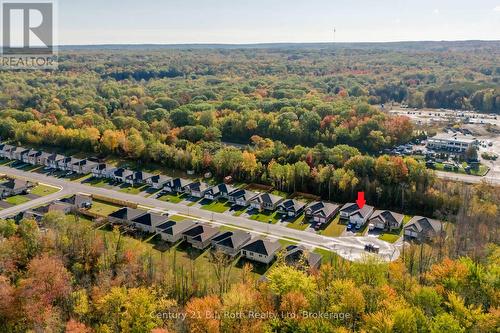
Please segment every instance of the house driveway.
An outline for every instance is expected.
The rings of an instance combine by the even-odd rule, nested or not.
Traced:
[[[0,201],[0,208],[3,209],[12,207],[15,206],[9,203],[4,201]]]

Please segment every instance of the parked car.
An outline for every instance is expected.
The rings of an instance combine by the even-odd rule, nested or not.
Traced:
[[[364,248],[365,251],[372,253],[379,253],[380,247],[376,245],[372,244],[366,244]]]

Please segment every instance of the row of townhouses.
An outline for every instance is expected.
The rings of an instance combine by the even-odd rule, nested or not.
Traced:
[[[402,226],[404,215],[386,210],[375,210],[373,206],[366,205],[361,208],[355,203],[348,203],[342,206],[334,203],[318,201],[307,204],[294,199],[288,199],[268,193],[259,193],[239,188],[223,183],[211,186],[203,182],[181,178],[176,178],[118,167],[85,159],[80,159],[57,154],[52,154],[32,149],[28,149],[5,144],[0,144],[0,157],[21,161],[28,164],[45,166],[50,168],[84,174],[92,173],[93,177],[104,178],[132,185],[147,185],[158,190],[162,190],[172,193],[183,193],[196,198],[211,200],[225,199],[232,204],[243,207],[250,207],[257,210],[276,211],[283,217],[292,219],[303,213],[310,223],[318,230],[333,220],[339,213],[341,220],[356,229],[360,229],[368,223],[374,228],[386,231],[399,230]],[[442,223],[425,217],[415,216],[405,227],[404,234],[409,238],[416,238],[422,240],[434,237],[442,232]],[[415,227],[415,224],[424,225],[426,227]]]
[[[108,220],[113,224],[132,226],[144,232],[159,234],[162,240],[171,243],[176,243],[184,241],[194,248],[200,250],[212,249],[223,253],[233,258],[241,255],[242,258],[264,264],[270,264],[276,257],[278,253],[282,248],[279,242],[259,237],[253,237],[250,233],[241,230],[227,231],[222,231],[219,229],[203,223],[187,220],[179,222],[171,220],[168,216],[156,213],[128,207],[124,207],[112,213],[108,216]],[[318,268],[321,262],[321,255],[307,251],[303,246],[289,246],[285,251],[285,259],[292,264],[294,262],[298,262],[298,259],[304,256],[311,268]]]

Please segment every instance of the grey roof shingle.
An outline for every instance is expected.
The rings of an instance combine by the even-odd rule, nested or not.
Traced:
[[[135,218],[145,213],[145,211],[128,207],[124,207],[108,215],[110,217],[116,218],[124,220],[128,220],[130,221]]]
[[[271,255],[277,252],[281,247],[281,245],[277,242],[273,242],[263,239],[259,238],[250,242],[241,249],[243,250],[259,254],[266,255],[266,256]]]

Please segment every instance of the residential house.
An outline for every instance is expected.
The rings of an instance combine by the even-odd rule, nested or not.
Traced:
[[[48,211],[48,205],[44,205],[46,206],[43,206],[27,210],[19,214],[18,218],[16,220],[21,221],[19,220],[26,219],[30,219],[35,220],[39,224],[42,220],[44,216]]]
[[[335,216],[339,211],[340,205],[334,203],[330,203],[322,201],[318,201],[310,204],[305,208],[305,217],[319,226],[326,224],[333,220]]]
[[[340,210],[340,219],[347,221],[358,229],[362,227],[367,222],[368,218],[372,215],[374,211],[374,206],[365,205],[360,209],[357,203],[346,203]]]
[[[94,166],[91,171],[92,172],[92,176],[96,178],[112,178],[113,173],[117,169],[112,166],[105,163],[99,163],[95,165]]]
[[[203,224],[198,224],[188,229],[182,233],[186,241],[190,244],[196,249],[203,250],[210,246],[212,239],[219,233],[219,229]]]
[[[88,195],[82,194],[76,194],[70,197],[61,199],[60,201],[65,202],[69,204],[75,209],[87,209],[91,207],[93,202],[92,197]]]
[[[241,248],[242,257],[250,260],[259,262],[267,265],[271,263],[275,259],[276,255],[281,248],[280,242],[272,242],[266,239],[258,238],[257,239],[251,240],[245,245]]]
[[[267,193],[262,193],[250,199],[250,204],[252,208],[260,210],[265,210],[272,211],[276,210],[277,206],[285,199],[281,197]]]
[[[403,223],[404,215],[396,213],[386,210],[377,210],[369,217],[369,224],[373,224],[374,228],[380,229],[386,231],[391,231],[400,229]]]
[[[125,182],[125,181],[129,176],[133,175],[133,171],[123,168],[116,168],[118,169],[114,170],[112,178],[117,181],[121,182]]]
[[[141,171],[136,171],[131,175],[126,178],[125,182],[132,185],[136,185],[143,184],[141,185],[147,184],[147,180],[154,176],[153,174]]]
[[[143,214],[145,214],[145,211],[128,207],[124,207],[108,215],[108,219],[110,223],[115,224],[131,224],[133,219],[134,219]]]
[[[152,187],[154,189],[158,189],[156,190],[162,189],[167,182],[171,180],[173,178],[162,175],[153,175],[153,176],[147,179],[146,178],[146,183]]]
[[[408,238],[415,239],[419,241],[426,241],[431,240],[436,237],[444,234],[443,223],[437,220],[419,216],[414,216],[404,227],[404,235]]]
[[[14,178],[0,183],[0,197],[3,198],[28,193],[29,189],[35,185],[28,181],[22,179]]]
[[[183,232],[193,227],[197,223],[193,221],[188,221],[176,222],[170,220],[159,225],[155,228],[157,233],[159,233],[163,241],[167,241],[172,243],[176,243],[184,238]]]
[[[300,245],[290,245],[286,247],[285,261],[288,265],[296,267],[301,269],[301,263],[307,265],[308,268],[313,269],[319,269],[323,257],[319,254],[309,251],[304,247]]]
[[[144,214],[140,215],[132,220],[132,224],[139,229],[146,232],[152,233],[156,233],[156,226],[160,225],[168,221],[168,217],[155,213],[148,212]]]
[[[11,159],[11,153],[16,147],[6,144],[2,144],[0,147],[0,157],[7,159]]]
[[[73,163],[78,161],[79,160],[72,157],[65,157],[59,161],[56,168],[59,170],[66,171],[72,171],[72,165]]]
[[[37,151],[33,149],[28,149],[28,151],[24,154],[23,155],[21,161],[24,163],[29,164],[29,156],[32,152],[33,151]]]
[[[211,240],[212,249],[214,249],[216,243],[225,239],[229,237],[233,234],[232,231],[225,231],[220,233],[215,237]]]
[[[238,230],[233,231],[225,232],[223,237],[217,237],[212,240],[212,245],[214,250],[222,252],[232,257],[237,256],[240,252],[241,248],[248,242],[250,241],[251,237],[250,233],[244,231]]]
[[[86,174],[90,173],[97,164],[96,162],[91,161],[87,159],[81,159],[83,160],[78,160],[72,164],[72,171],[73,171],[78,174]]]
[[[229,202],[239,206],[245,207],[249,205],[251,200],[258,195],[257,193],[253,192],[243,189],[236,189],[228,195]]]
[[[220,198],[227,199],[228,199],[229,193],[230,193],[236,190],[233,186],[222,183],[218,185],[211,187],[205,191],[205,193],[204,198],[210,200],[215,200]]]
[[[210,187],[209,185],[203,182],[197,181],[192,183],[185,187],[184,192],[194,197],[199,198],[203,198],[205,194],[205,193]]]
[[[62,200],[56,200],[48,205],[48,212],[60,212],[64,214],[68,214],[75,210],[74,206],[70,203]]]
[[[277,206],[277,212],[283,216],[287,216],[291,218],[296,217],[302,213],[307,204],[303,202],[297,200],[291,199],[287,199],[283,201]]]
[[[38,160],[43,153],[44,152],[40,151],[34,149],[30,149],[30,151],[26,154],[25,154],[23,158],[23,162],[28,164],[35,165],[39,164],[39,160]]]
[[[25,154],[26,155],[29,151],[29,149],[22,147],[17,147],[11,151],[11,159],[17,160],[18,161],[22,161]]]
[[[53,154],[45,152],[42,151],[40,155],[36,159],[36,165],[47,166],[47,168],[49,164],[48,161],[49,157]]]
[[[62,165],[64,160],[66,160],[66,157],[63,155],[58,154],[54,153],[55,154],[50,154],[50,155],[46,157],[45,163],[46,166],[54,169],[58,169],[60,164]]]
[[[181,178],[175,178],[170,180],[166,183],[164,187],[166,191],[173,193],[183,193],[185,188],[193,182],[190,180],[185,179]]]

